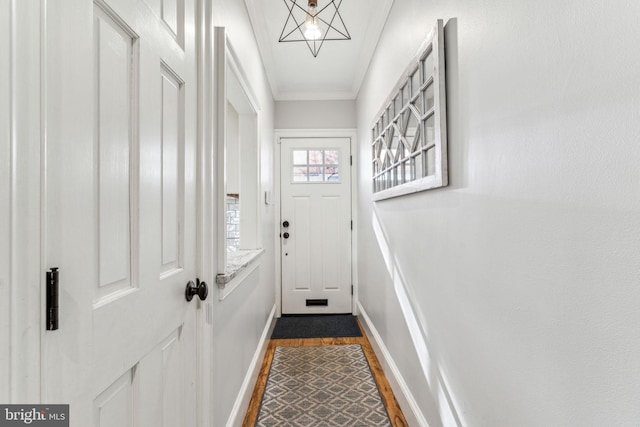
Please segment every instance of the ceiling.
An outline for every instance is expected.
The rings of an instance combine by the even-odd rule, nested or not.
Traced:
[[[355,99],[393,2],[393,0],[335,0],[335,5],[339,5],[339,13],[350,36],[351,40],[326,40],[315,58],[305,42],[282,43],[279,39],[289,15],[293,0],[245,0],[246,4],[273,95],[276,100],[334,100]],[[318,0],[318,10],[328,7],[321,13],[330,21],[336,8],[331,9],[330,0]],[[307,0],[296,0],[306,10]],[[288,24],[296,28],[295,23],[290,20]],[[302,19],[306,16],[302,10]],[[294,6],[293,10],[301,11]]]

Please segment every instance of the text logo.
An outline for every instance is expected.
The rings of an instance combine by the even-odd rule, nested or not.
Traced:
[[[39,427],[69,427],[69,405],[30,405],[0,405],[0,427],[32,426]]]

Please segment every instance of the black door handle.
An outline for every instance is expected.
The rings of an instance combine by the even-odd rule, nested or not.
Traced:
[[[201,283],[199,279],[196,279],[196,283],[189,281],[186,287],[185,292],[185,297],[187,301],[191,301],[195,295],[199,295],[198,296],[202,302],[207,299],[208,293],[208,285],[203,281]]]
[[[287,232],[285,232],[284,234],[283,232],[283,237],[284,239],[288,239],[290,236],[291,235]]]
[[[290,224],[289,221],[285,220],[282,225],[283,225],[284,228],[288,228]]]

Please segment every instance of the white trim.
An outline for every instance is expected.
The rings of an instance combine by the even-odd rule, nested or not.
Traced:
[[[250,364],[245,377],[226,424],[226,427],[241,426],[248,408],[257,379],[261,369],[263,360],[265,356],[271,334],[275,326],[276,304],[272,308],[264,328],[258,345]]]
[[[274,217],[274,235],[279,236],[281,232],[280,224],[281,216],[281,166],[280,162],[281,152],[281,139],[286,138],[350,138],[350,155],[353,160],[351,167],[351,215],[353,222],[351,245],[351,253],[352,265],[351,272],[352,284],[354,288],[352,298],[352,312],[356,314],[358,308],[356,304],[358,291],[356,264],[357,258],[357,201],[358,197],[357,174],[357,154],[358,142],[356,129],[348,128],[344,129],[274,129],[274,150],[273,154],[274,174],[274,202],[275,206]],[[281,255],[280,238],[276,238],[274,243],[275,263],[275,293],[277,309],[276,315],[280,317],[282,313],[282,292]]]
[[[314,137],[325,138],[330,138],[351,137],[355,138],[356,132],[356,128],[346,128],[344,129],[275,129],[274,131],[278,144],[280,138],[310,138]]]
[[[255,116],[256,166],[257,170],[256,191],[256,207],[260,208],[262,201],[260,159],[261,147],[260,134],[262,117],[260,107],[249,80],[229,39],[225,27],[215,27],[215,45],[214,80],[216,87],[216,111],[215,116],[216,138],[214,143],[217,148],[217,172],[215,177],[217,190],[216,213],[217,222],[215,226],[218,237],[226,236],[226,180],[227,172],[226,155],[227,131],[226,127],[227,103],[229,99],[227,85],[228,81],[227,70],[234,75],[242,90],[251,110]],[[217,238],[217,275],[226,275],[227,261],[226,238]],[[257,208],[256,215],[256,243],[261,246],[261,211]]]
[[[352,91],[357,99],[363,81],[369,69],[374,52],[377,47],[387,19],[391,11],[394,0],[383,0],[375,6],[379,13],[373,14],[373,18],[369,23],[369,27],[374,29],[371,33],[367,29],[364,34],[371,34],[360,51],[360,54],[357,63],[358,65],[354,77],[352,85]]]
[[[197,152],[197,208],[198,212],[197,225],[197,277],[211,285],[215,280],[215,228],[214,211],[215,167],[214,163],[215,149],[215,131],[213,120],[215,108],[215,82],[212,77],[214,70],[214,40],[212,10],[211,2],[204,0],[196,0],[196,32],[198,105],[197,118],[198,141]],[[197,411],[196,426],[208,426],[213,424],[215,407],[210,404],[214,395],[213,356],[213,335],[212,326],[213,308],[211,299],[200,303],[197,311],[196,330],[197,384],[196,401]]]
[[[276,316],[281,318],[282,312],[282,276],[281,265],[282,265],[280,232],[281,234],[281,205],[280,201],[281,197],[281,151],[280,136],[277,130],[274,134],[273,155],[273,192],[272,199],[274,206],[274,219],[273,223],[274,239],[274,279],[276,307]]]
[[[15,88],[13,67],[14,55],[13,42],[15,29],[14,6],[11,2],[3,2],[0,8],[0,57],[7,58],[0,67],[0,198],[0,372],[0,399],[6,402],[11,402],[11,394],[12,368],[11,364],[12,354],[13,325],[12,320],[14,308],[12,304],[13,284],[11,278],[13,260],[15,256],[13,252],[13,220],[12,215],[14,207],[13,197],[14,179],[13,153],[15,149],[13,124]]]
[[[251,86],[248,82],[250,81],[241,65],[241,62],[228,36],[226,39],[226,47],[228,56],[227,59],[227,64],[236,76],[255,114],[257,115],[261,109],[260,104],[258,103],[256,95]]]
[[[407,421],[408,425],[413,426],[430,427],[416,400],[409,389],[396,364],[368,315],[360,303],[358,302],[359,317],[367,335],[374,351],[377,355],[385,375],[390,385],[402,411]]]
[[[417,180],[408,182],[397,186],[374,193],[373,192],[372,199],[374,201],[378,201],[401,196],[403,195],[417,193],[426,190],[439,188],[443,187],[443,183],[442,176],[428,176]]]
[[[227,95],[226,90],[226,64],[227,60],[226,49],[226,29],[222,27],[214,27],[214,83],[215,87],[214,96],[214,118],[215,134],[213,143],[216,154],[216,171],[213,176],[214,182],[213,186],[217,192],[214,216],[215,220],[214,227],[217,237],[226,236],[226,223],[219,217],[224,216],[225,208],[226,173],[225,168],[226,163],[225,154],[226,128],[225,122],[226,118]],[[217,269],[216,274],[224,273],[224,269],[226,265],[226,239],[218,238],[216,250],[217,258]]]
[[[340,100],[356,100],[357,96],[357,92],[353,91],[323,92],[279,92],[274,95],[274,101],[310,101],[329,100],[333,101]]]
[[[351,157],[352,161],[351,168],[351,212],[352,222],[351,245],[352,248],[351,255],[352,268],[351,273],[353,290],[352,291],[352,311],[354,315],[358,315],[358,264],[358,253],[357,249],[358,235],[358,184],[359,157],[357,132],[354,132],[351,141]]]
[[[273,69],[274,60],[270,45],[270,36],[266,30],[265,16],[257,6],[258,2],[244,0],[244,3],[251,22],[261,61],[264,65],[265,73],[273,96],[275,99],[278,91],[277,82],[272,73],[267,73],[266,70]]]

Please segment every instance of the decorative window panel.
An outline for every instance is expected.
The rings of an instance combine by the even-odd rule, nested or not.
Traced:
[[[447,164],[446,118],[446,100],[443,21],[439,20],[417,56],[411,62],[387,99],[372,128],[373,200],[381,200],[448,185]]]

